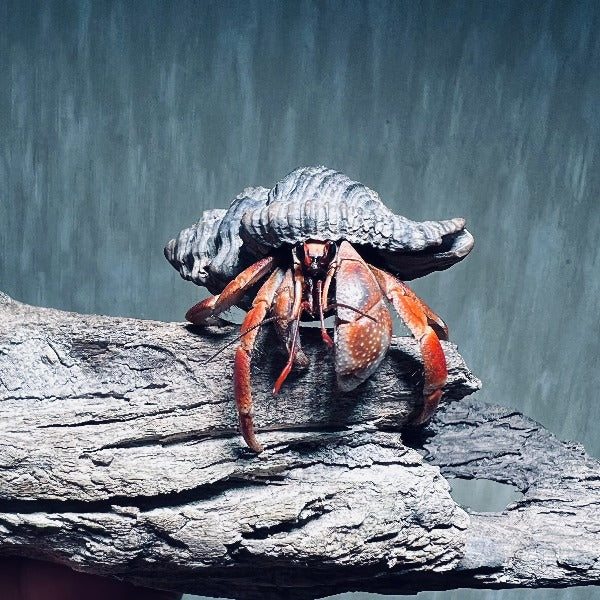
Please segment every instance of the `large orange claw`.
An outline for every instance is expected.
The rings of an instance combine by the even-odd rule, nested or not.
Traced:
[[[337,314],[335,337],[335,368],[339,388],[345,391],[352,390],[373,373],[385,356],[391,342],[392,330],[392,321],[379,286],[369,267],[348,242],[341,242],[337,256],[336,291]],[[353,310],[347,307],[354,307],[359,310]]]

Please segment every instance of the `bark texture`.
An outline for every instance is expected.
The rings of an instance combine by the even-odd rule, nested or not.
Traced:
[[[1,296],[0,311],[0,551],[63,562],[80,569],[115,576],[152,587],[236,598],[314,598],[352,589],[397,593],[461,587],[561,586],[600,583],[600,466],[578,445],[561,442],[535,422],[508,409],[461,398],[479,389],[479,381],[469,372],[452,344],[444,343],[450,373],[443,407],[427,430],[402,433],[402,427],[418,408],[421,374],[418,348],[412,339],[398,338],[378,373],[353,393],[341,394],[335,389],[331,358],[313,331],[303,330],[303,344],[313,361],[308,371],[293,376],[275,400],[269,390],[285,359],[271,349],[277,342],[267,331],[257,352],[253,377],[255,420],[266,452],[257,456],[244,447],[237,431],[231,379],[232,345],[208,364],[206,359],[238,334],[238,327],[198,329],[179,324],[77,314],[27,306]],[[490,479],[515,485],[524,496],[501,513],[473,513],[455,504],[445,477]]]

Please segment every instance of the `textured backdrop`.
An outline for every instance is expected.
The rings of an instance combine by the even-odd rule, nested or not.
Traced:
[[[580,440],[595,457],[600,456],[598,351],[600,324],[600,2],[334,2],[113,2],[0,0],[0,288],[20,301],[72,310],[178,321],[202,291],[181,279],[162,257],[162,245],[207,208],[225,206],[246,185],[270,185],[298,165],[327,164],[374,188],[394,211],[418,220],[465,216],[477,242],[471,256],[458,266],[415,283],[414,288],[445,318],[464,357],[484,383],[483,398],[522,410],[562,437]],[[420,594],[424,598],[588,598],[590,590]]]

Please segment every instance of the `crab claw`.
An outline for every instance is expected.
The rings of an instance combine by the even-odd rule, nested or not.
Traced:
[[[336,300],[338,304],[335,334],[335,365],[338,387],[344,391],[352,390],[370,376],[377,368],[383,359],[391,343],[392,329],[392,320],[379,287],[369,267],[348,242],[341,242],[338,253],[338,269],[336,273]],[[344,306],[354,306],[362,312],[352,310]]]

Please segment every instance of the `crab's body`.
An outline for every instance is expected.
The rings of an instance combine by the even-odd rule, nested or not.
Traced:
[[[439,339],[447,339],[447,326],[402,281],[447,268],[467,255],[473,244],[473,238],[464,228],[464,219],[418,223],[396,215],[384,206],[375,192],[340,173],[323,167],[308,167],[295,170],[270,190],[263,188],[248,188],[234,200],[228,210],[206,211],[199,223],[183,231],[165,247],[165,255],[184,277],[206,287],[215,295],[192,307],[185,316],[190,321],[199,325],[234,305],[247,309],[234,366],[234,392],[243,437],[251,448],[259,452],[262,448],[254,435],[250,378],[251,354],[260,324],[268,317],[273,321],[288,353],[288,361],[274,388],[276,394],[294,364],[303,366],[308,360],[300,348],[299,321],[305,319],[320,320],[323,341],[335,349],[335,363],[338,385],[344,392],[355,388],[377,368],[389,348],[392,332],[392,321],[384,299],[391,302],[420,344],[424,365],[423,407],[415,422],[422,423],[430,417],[439,401],[447,373],[445,359]],[[334,339],[326,332],[324,318],[335,313]],[[256,295],[249,294],[261,283]]]

